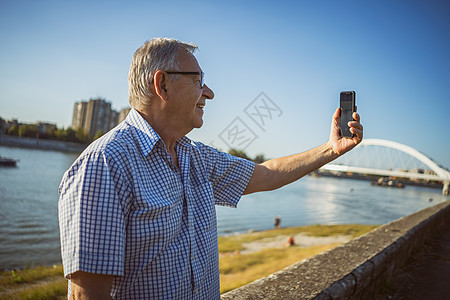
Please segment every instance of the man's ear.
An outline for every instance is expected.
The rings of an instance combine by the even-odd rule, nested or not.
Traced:
[[[167,91],[169,78],[167,73],[161,70],[159,70],[154,74],[153,79],[153,84],[155,91],[155,92],[161,99],[166,100],[167,100],[168,95]]]

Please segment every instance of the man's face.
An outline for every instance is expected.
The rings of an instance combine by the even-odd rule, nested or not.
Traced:
[[[206,103],[206,99],[214,99],[214,92],[205,84],[201,88],[201,75],[189,75],[181,74],[178,79],[172,82],[174,89],[171,95],[172,99],[172,106],[173,114],[179,126],[185,128],[188,132],[195,128],[200,128],[203,123],[203,109]],[[202,71],[195,57],[191,54],[181,50],[178,55],[178,59],[179,71],[184,72],[202,72]]]

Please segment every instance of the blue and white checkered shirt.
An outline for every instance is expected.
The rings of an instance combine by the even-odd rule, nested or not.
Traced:
[[[164,142],[145,120],[133,108],[125,121],[86,149],[65,174],[60,185],[59,216],[62,256],[65,276],[70,279],[70,274],[79,271],[102,274],[115,275],[111,295],[116,299],[220,299],[217,234],[215,204],[236,206],[254,170],[254,163],[237,158],[184,137],[175,144],[180,168],[175,166],[165,148]]]

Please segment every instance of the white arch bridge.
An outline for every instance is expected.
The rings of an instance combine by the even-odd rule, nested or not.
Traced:
[[[368,175],[373,175],[382,177],[389,176],[403,178],[411,180],[417,179],[430,181],[443,182],[443,195],[449,195],[450,172],[441,167],[428,157],[413,148],[396,142],[380,139],[365,139],[352,151],[342,157],[342,158],[353,152],[360,147],[364,148],[368,146],[382,147],[386,149],[393,149],[407,155],[406,156],[412,157],[416,161],[415,165],[421,164],[432,171],[425,172],[419,168],[409,169],[401,168],[397,169],[393,165],[405,160],[401,155],[394,158],[382,154],[380,155],[366,154],[365,163],[357,163],[355,159],[351,158],[346,162],[340,163],[344,160],[339,159],[322,167],[321,170],[329,171],[361,174]],[[388,167],[380,167],[378,163],[380,160],[391,165]],[[360,157],[365,155],[358,155]],[[383,151],[387,153],[389,151]]]

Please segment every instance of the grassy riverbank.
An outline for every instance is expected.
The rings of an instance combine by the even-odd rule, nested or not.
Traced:
[[[63,274],[62,265],[48,267],[40,266],[33,268],[29,268],[21,270],[5,272],[0,272],[0,300],[31,299],[67,299],[67,281],[64,279]]]
[[[257,232],[219,237],[219,245],[220,259],[219,263],[222,293],[233,289],[267,275],[271,274],[299,261],[330,249],[342,243],[342,239],[337,237],[355,238],[377,227],[372,225],[333,225],[329,226],[319,225],[276,229]],[[7,299],[66,299],[67,282],[63,277],[62,266],[40,267],[0,273],[0,300]],[[285,246],[286,239],[291,236],[295,238],[296,245],[289,247]],[[328,239],[335,236],[336,239]]]
[[[284,228],[244,234],[219,237],[219,246],[220,258],[219,263],[221,286],[221,294],[241,286],[260,278],[271,274],[297,262],[333,248],[343,243],[343,242],[362,235],[378,227],[373,225],[313,225],[308,226]],[[296,245],[289,247],[285,246],[289,237],[293,237]],[[249,252],[247,248],[251,248],[254,250]],[[344,240],[339,237],[347,237]]]

